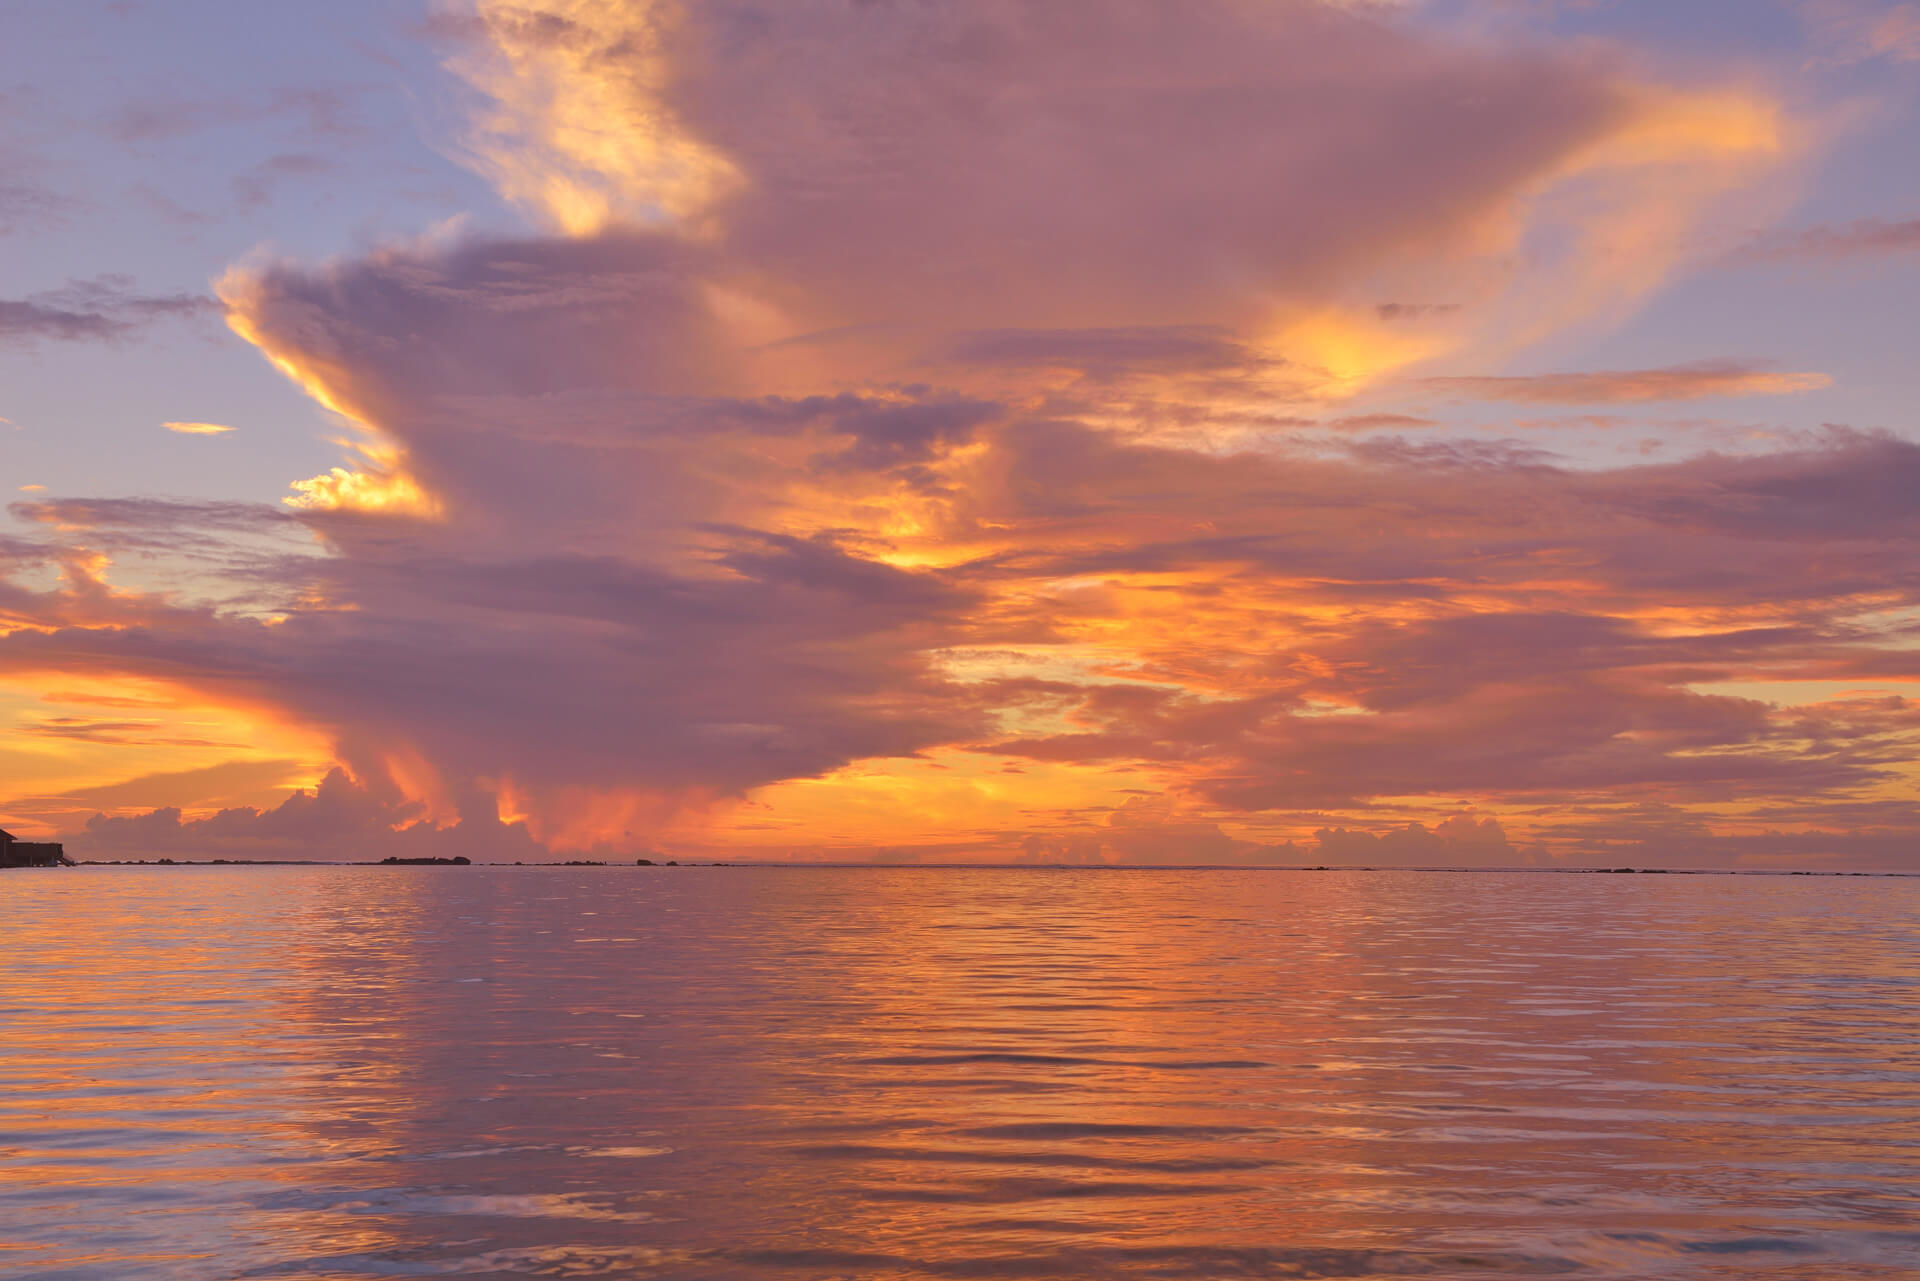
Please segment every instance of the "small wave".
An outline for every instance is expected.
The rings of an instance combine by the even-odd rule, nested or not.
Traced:
[[[1508,1253],[1451,1254],[1385,1250],[1186,1247],[1172,1246],[1059,1251],[1049,1254],[926,1260],[903,1255],[811,1249],[739,1251],[728,1256],[742,1263],[772,1268],[868,1272],[899,1271],[946,1277],[1110,1277],[1136,1275],[1183,1278],[1282,1278],[1309,1281],[1320,1278],[1351,1278],[1385,1276],[1430,1276],[1471,1272],[1519,1276],[1561,1275],[1581,1271],[1581,1264],[1557,1256]]]
[[[932,1187],[871,1187],[861,1190],[867,1200],[935,1204],[1008,1204],[1030,1201],[1091,1199],[1182,1198],[1234,1194],[1257,1190],[1244,1185],[1131,1181],[1082,1181],[1035,1178],[1012,1178],[980,1181],[966,1186]]]
[[[1119,1170],[1147,1170],[1171,1173],[1208,1173],[1266,1168],[1273,1162],[1248,1158],[1134,1158],[1099,1156],[1070,1152],[1002,1151],[975,1149],[886,1147],[874,1145],[842,1144],[809,1146],[789,1149],[795,1155],[812,1159],[920,1162],[960,1165],[976,1164],[1045,1166]]]
[[[1238,1136],[1259,1133],[1250,1127],[1168,1124],[1077,1122],[1030,1122],[1003,1124],[969,1128],[958,1133],[971,1137],[1039,1140],[1055,1140],[1089,1138],[1159,1137],[1201,1139]]]
[[[1160,1070],[1238,1070],[1267,1068],[1273,1065],[1265,1061],[1236,1059],[1200,1060],[1138,1060],[996,1051],[958,1053],[880,1056],[854,1060],[859,1063],[881,1066],[954,1066],[977,1063],[1059,1066],[1085,1066],[1142,1068]]]

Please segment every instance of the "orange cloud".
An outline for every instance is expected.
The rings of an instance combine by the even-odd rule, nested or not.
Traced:
[[[1795,394],[1830,387],[1832,378],[1818,372],[1777,372],[1745,362],[1717,361],[1653,369],[1513,376],[1434,377],[1421,380],[1421,387],[1476,399],[1555,404],[1602,404],[1684,400],[1718,397]]]
[[[673,70],[668,42],[675,9],[651,0],[544,0],[532,5],[504,0],[474,0],[475,25],[450,65],[490,101],[468,140],[468,156],[508,197],[567,235],[591,234],[619,221],[652,223],[692,221],[741,180],[729,160],[686,130],[663,98]]]

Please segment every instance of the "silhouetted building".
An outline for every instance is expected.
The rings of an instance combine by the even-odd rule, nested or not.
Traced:
[[[59,843],[20,841],[4,830],[0,830],[0,867],[42,867],[63,865],[72,866],[71,861],[65,857],[63,846]]]

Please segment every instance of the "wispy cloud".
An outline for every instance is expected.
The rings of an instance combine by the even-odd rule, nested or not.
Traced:
[[[310,137],[335,139],[355,136],[362,132],[348,93],[329,87],[286,87],[252,98],[151,97],[128,102],[106,116],[100,124],[104,133],[115,141],[131,144],[149,144],[187,136],[204,130],[266,120],[289,121]]]
[[[313,777],[310,770],[293,760],[235,760],[205,767],[157,772],[115,783],[74,789],[62,793],[13,797],[5,802],[8,812],[38,816],[151,810],[157,807],[188,806],[210,808],[257,803],[268,795],[283,796],[289,785]]]
[[[47,183],[45,175],[49,167],[46,158],[20,140],[16,131],[10,128],[0,133],[0,236],[44,228],[58,223],[73,202]],[[39,119],[49,107],[43,96],[31,90],[0,88],[0,122],[11,123]]]
[[[312,177],[330,172],[336,167],[334,161],[325,156],[307,152],[275,154],[232,179],[232,188],[236,203],[243,209],[254,209],[269,202],[282,181],[292,178]]]
[[[1908,0],[1799,0],[1797,7],[1826,60],[1843,63],[1882,58],[1898,62],[1920,61],[1920,5]]]
[[[67,203],[49,188],[11,177],[0,177],[0,235],[8,235],[54,223]]]
[[[167,431],[179,434],[207,436],[226,434],[236,430],[231,426],[217,423],[193,421],[167,421],[162,424]]]
[[[75,280],[60,289],[36,293],[17,300],[0,299],[0,346],[10,342],[28,344],[41,340],[70,342],[123,340],[158,322],[216,314],[219,304],[210,296],[186,294],[149,295],[136,292],[131,279],[121,275],[105,275],[89,280]]]
[[[185,737],[169,730],[165,721],[105,721],[74,717],[55,717],[19,726],[16,732],[33,736],[128,746],[207,747],[237,747],[242,745],[199,737]]]
[[[1771,233],[1756,238],[1736,255],[1739,260],[1760,261],[1800,258],[1843,258],[1912,253],[1920,253],[1920,219],[1901,221],[1866,219],[1845,224],[1818,226],[1788,233]]]
[[[1723,360],[1650,369],[1512,376],[1431,377],[1419,384],[1431,390],[1475,399],[1554,404],[1608,404],[1792,394],[1821,389],[1831,385],[1831,377],[1819,372],[1782,372],[1754,362]]]

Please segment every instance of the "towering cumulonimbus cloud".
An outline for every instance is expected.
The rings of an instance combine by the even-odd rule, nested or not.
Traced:
[[[544,226],[522,238],[443,235],[320,266],[256,261],[220,283],[233,327],[358,432],[350,461],[297,485],[291,509],[227,509],[218,555],[196,508],[27,503],[46,539],[8,544],[0,671],[132,673],[319,730],[346,771],[274,811],[96,820],[98,842],[296,842],[304,832],[459,833],[497,850],[637,848],[667,836],[771,852],[899,845],[906,818],[940,848],[1041,857],[1498,861],[1662,839],[1748,814],[1808,857],[1867,847],[1920,818],[1886,803],[1920,750],[1911,702],[1779,707],[1746,687],[1871,672],[1920,680],[1899,619],[1918,594],[1920,453],[1896,437],[1838,430],[1768,453],[1590,470],[1505,442],[1353,435],[1427,419],[1350,412],[1356,395],[1403,370],[1493,359],[1564,325],[1614,313],[1666,277],[1728,196],[1757,201],[1796,145],[1771,102],[1747,89],[1676,91],[1637,75],[1621,53],[1460,44],[1376,10],[1308,1],[1064,4],[482,0],[436,21],[477,101],[469,157]],[[1726,362],[1529,380],[1427,373],[1446,394],[1537,403],[1804,391],[1823,376]],[[114,588],[96,557],[130,548],[200,557],[199,595]]]

